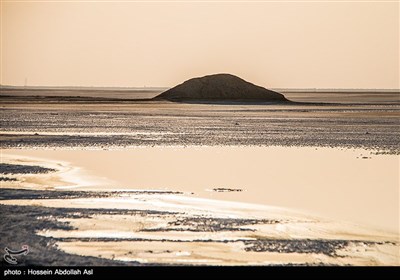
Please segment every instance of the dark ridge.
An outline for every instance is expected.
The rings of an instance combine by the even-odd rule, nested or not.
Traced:
[[[26,165],[12,164],[0,163],[0,174],[37,174],[53,172],[57,171],[55,169],[38,166],[32,165]]]

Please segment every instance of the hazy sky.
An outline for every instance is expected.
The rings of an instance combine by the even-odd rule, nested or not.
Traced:
[[[192,77],[221,72],[236,74],[252,82],[266,87],[309,88],[399,88],[399,2],[261,2],[219,3],[145,2],[36,2],[32,1],[18,2],[1,0],[1,84],[24,85],[26,78],[28,85],[109,86],[172,86]]]

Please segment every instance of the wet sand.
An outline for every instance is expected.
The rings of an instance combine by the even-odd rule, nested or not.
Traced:
[[[1,114],[4,121],[0,130],[0,140],[3,148],[74,148],[79,147],[83,149],[91,148],[100,149],[114,147],[197,145],[216,146],[220,145],[303,146],[361,148],[372,149],[386,153],[399,154],[398,140],[400,133],[397,128],[400,115],[400,102],[399,95],[393,94],[383,103],[370,103],[372,99],[362,97],[351,99],[354,103],[321,103],[322,97],[307,100],[314,103],[262,104],[200,104],[122,100],[109,101],[98,98],[91,98],[80,101],[67,98],[63,101],[56,98],[50,99],[34,97],[28,100],[26,98],[2,97]],[[332,99],[326,98],[326,102]]]

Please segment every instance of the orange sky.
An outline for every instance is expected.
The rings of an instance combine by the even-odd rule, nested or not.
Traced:
[[[399,2],[291,2],[235,3],[129,2],[30,2],[1,1],[1,84],[24,85],[26,78],[28,85],[85,86],[172,86],[192,77],[221,72],[231,73],[266,87],[304,88],[399,88]]]

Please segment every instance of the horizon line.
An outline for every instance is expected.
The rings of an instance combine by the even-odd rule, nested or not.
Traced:
[[[0,84],[0,88],[30,89],[90,89],[100,89],[109,90],[113,89],[130,90],[138,90],[138,89],[142,90],[149,89],[147,90],[156,89],[169,89],[175,86],[170,87],[166,86],[79,86],[81,85],[73,86],[68,86],[64,85],[60,86],[50,85],[27,85],[29,86],[21,85],[4,85]],[[322,90],[331,91],[337,90],[344,91],[346,90],[351,91],[360,91],[364,90],[369,91],[377,90],[384,91],[399,91],[400,93],[400,88],[361,88],[363,87],[358,88],[354,87],[355,88],[343,88],[321,87],[287,87],[289,88],[283,87],[272,87],[267,89],[275,90],[312,91],[324,91]]]

